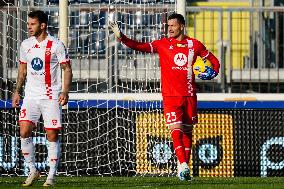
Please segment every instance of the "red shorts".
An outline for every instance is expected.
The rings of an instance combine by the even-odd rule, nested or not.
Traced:
[[[197,112],[197,96],[167,96],[163,98],[164,114],[167,126],[168,125],[170,125],[180,123],[184,125],[192,125],[198,123]]]

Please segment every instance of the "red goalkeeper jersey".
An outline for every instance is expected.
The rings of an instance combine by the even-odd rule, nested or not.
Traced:
[[[143,52],[154,53],[158,53],[159,55],[161,69],[162,95],[165,96],[192,96],[196,95],[196,91],[195,76],[193,72],[192,66],[196,60],[197,56],[208,59],[212,64],[214,69],[218,74],[219,70],[219,61],[213,54],[209,52],[201,42],[193,38],[185,36],[181,42],[173,38],[164,38],[148,43],[138,42],[134,40],[130,39],[123,35],[121,40],[124,44],[130,48]]]

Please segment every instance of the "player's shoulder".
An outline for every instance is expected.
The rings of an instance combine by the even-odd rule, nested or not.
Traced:
[[[24,51],[28,51],[28,49],[31,49],[34,45],[34,38],[36,37],[32,36],[30,37],[26,39],[25,39],[21,42],[20,49]]]
[[[166,39],[162,38],[158,38],[160,39],[156,39],[150,42],[150,44],[154,45],[156,47],[163,46],[165,44],[164,40]]]
[[[165,44],[170,42],[170,38],[164,37],[161,38],[155,41],[159,42],[157,43]]]
[[[196,38],[192,38],[187,36],[187,38],[186,39],[189,46],[192,46],[199,49],[203,49],[205,47],[203,43],[197,39]]]
[[[187,36],[186,37],[187,42],[188,41],[192,41],[194,43],[202,44],[198,39]]]
[[[162,42],[168,42],[172,39],[171,38],[163,37],[159,40]]]
[[[23,40],[21,44],[23,47],[29,46],[33,46],[33,42],[35,37],[33,36],[32,36],[28,38]]]
[[[54,44],[58,45],[62,45],[63,43],[61,40],[56,37],[53,36],[49,34],[48,36],[48,40],[52,41]]]

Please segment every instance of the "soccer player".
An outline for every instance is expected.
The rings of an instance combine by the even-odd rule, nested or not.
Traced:
[[[180,14],[174,13],[168,17],[168,28],[169,38],[164,38],[147,43],[139,42],[128,38],[121,32],[116,22],[110,23],[111,28],[117,38],[128,47],[138,51],[150,53],[158,53],[160,61],[161,69],[162,94],[163,98],[164,114],[166,122],[170,129],[174,150],[178,160],[178,176],[180,180],[191,180],[188,164],[191,152],[192,134],[192,126],[198,122],[197,113],[197,102],[195,78],[192,67],[198,55],[204,60],[207,59],[212,63],[214,69],[207,67],[206,71],[198,75],[198,77],[204,80],[209,80],[215,77],[219,71],[219,61],[212,53],[208,51],[202,43],[196,39],[184,35],[185,21],[184,17]]]
[[[30,171],[27,179],[23,182],[22,186],[30,186],[34,181],[38,179],[40,175],[35,165],[35,148],[33,143],[32,134],[33,129],[35,128],[40,117],[42,114],[44,121],[44,126],[49,143],[48,154],[48,159],[50,168],[47,179],[43,186],[52,186],[55,182],[55,176],[59,159],[60,150],[59,133],[61,126],[61,105],[67,104],[70,85],[72,78],[72,71],[69,58],[64,44],[56,38],[47,33],[47,28],[48,16],[42,11],[36,10],[28,14],[28,31],[31,37],[25,40],[21,43],[20,50],[18,76],[15,90],[13,94],[12,103],[12,107],[19,107],[21,89],[25,82],[25,94],[19,115],[19,119],[21,142],[21,150]],[[62,90],[61,68],[64,73],[64,85]]]

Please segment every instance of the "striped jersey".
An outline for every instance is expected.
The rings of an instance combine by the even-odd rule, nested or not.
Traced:
[[[48,35],[46,39],[39,43],[34,36],[31,37],[25,40],[21,43],[20,52],[20,58],[19,60],[20,64],[27,64],[27,74],[25,88],[25,98],[30,99],[57,99],[61,91],[62,86],[61,79],[61,69],[60,64],[71,63],[66,49],[63,43],[56,38],[50,35]]]

